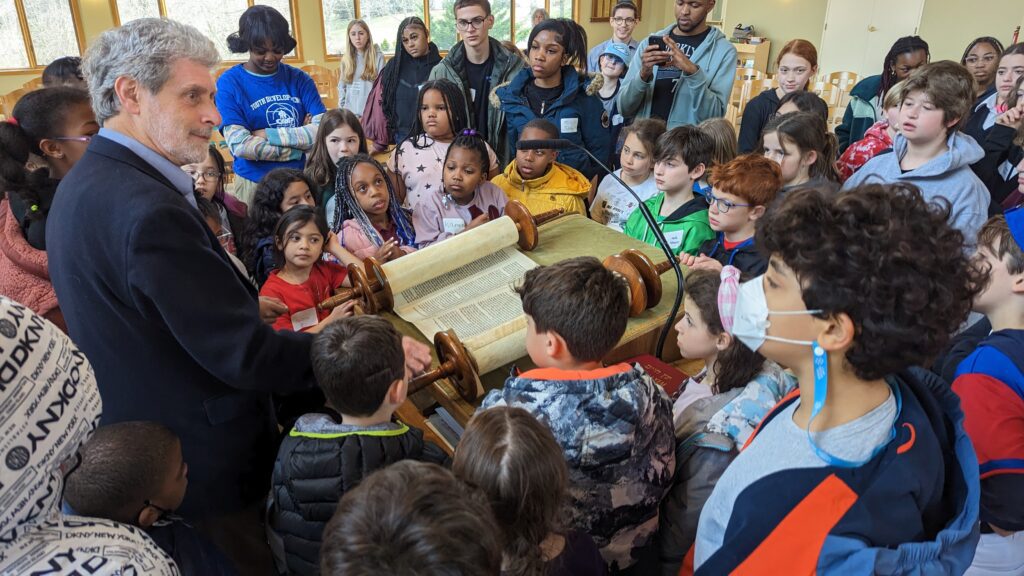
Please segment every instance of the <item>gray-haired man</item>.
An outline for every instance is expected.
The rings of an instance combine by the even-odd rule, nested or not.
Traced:
[[[308,334],[275,331],[261,321],[254,288],[233,265],[195,207],[191,179],[179,166],[205,159],[210,135],[221,119],[214,105],[214,84],[210,70],[220,61],[214,44],[193,27],[170,20],[140,19],[103,33],[88,51],[82,64],[101,130],[83,157],[62,181],[49,216],[47,234],[51,276],[71,335],[94,365],[104,403],[103,423],[146,419],[163,423],[179,435],[192,480],[180,512],[216,541],[246,574],[267,572],[271,565],[259,521],[261,503],[269,482],[277,429],[270,393],[302,392],[313,387]],[[415,370],[430,362],[422,347],[407,353]]]

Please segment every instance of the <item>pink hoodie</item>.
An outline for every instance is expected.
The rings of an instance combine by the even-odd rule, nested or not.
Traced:
[[[340,238],[343,247],[359,259],[364,259],[373,256],[376,252],[378,248],[366,235],[357,221],[352,218],[343,222]],[[410,253],[416,250],[414,246],[400,246],[405,253]]]
[[[38,250],[28,244],[16,219],[11,211],[7,198],[0,201],[0,293],[24,305],[52,322],[66,332],[66,328],[48,272],[48,260],[46,252]]]

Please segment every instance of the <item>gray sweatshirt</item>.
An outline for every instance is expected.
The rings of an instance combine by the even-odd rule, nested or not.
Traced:
[[[948,150],[925,164],[913,170],[903,172],[899,162],[907,154],[908,142],[900,133],[894,139],[892,152],[875,156],[849,178],[843,186],[843,190],[870,183],[908,183],[917,186],[930,203],[944,197],[951,205],[950,224],[964,234],[967,252],[974,252],[978,233],[988,216],[988,209],[991,197],[985,186],[971,170],[970,165],[982,159],[985,152],[973,138],[955,130],[947,140]]]

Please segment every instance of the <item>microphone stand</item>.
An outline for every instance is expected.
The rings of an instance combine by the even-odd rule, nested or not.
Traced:
[[[611,176],[638,201],[639,210],[647,223],[654,233],[659,246],[672,264],[677,283],[677,292],[668,318],[658,338],[656,353],[657,358],[662,359],[664,346],[682,302],[684,291],[684,285],[682,271],[678,261],[661,229],[658,225],[654,216],[643,200],[640,199],[636,192],[600,160],[584,147],[568,140],[558,140],[569,146],[582,151]]]

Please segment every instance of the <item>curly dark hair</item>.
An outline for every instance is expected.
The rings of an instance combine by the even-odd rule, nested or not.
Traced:
[[[850,316],[857,332],[845,359],[857,377],[868,380],[877,379],[915,365],[928,365],[967,317],[975,295],[985,286],[987,272],[974,264],[964,251],[964,235],[948,223],[951,207],[945,199],[928,204],[917,187],[907,184],[871,184],[834,194],[823,188],[811,187],[791,192],[759,221],[756,236],[760,251],[780,259],[794,272],[803,287],[802,296],[808,309],[822,309],[821,318],[841,312]]]
[[[245,223],[244,240],[239,248],[242,260],[250,270],[255,269],[257,256],[256,247],[260,240],[272,235],[282,214],[280,207],[286,190],[293,182],[305,182],[311,191],[317,190],[315,183],[300,170],[289,168],[275,168],[266,174],[259,182],[249,209],[249,216]]]

